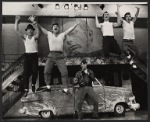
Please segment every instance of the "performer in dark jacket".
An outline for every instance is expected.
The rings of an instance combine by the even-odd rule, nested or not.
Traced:
[[[92,87],[92,81],[95,81],[95,79],[93,71],[89,69],[87,69],[87,63],[85,59],[84,58],[81,62],[81,66],[82,70],[77,72],[75,77],[74,80],[74,85],[79,84],[80,88],[79,86],[79,89],[77,97],[77,108],[78,118],[81,119],[82,119],[83,116],[82,111],[82,105],[86,94],[89,95],[89,96],[93,102],[94,104],[93,114],[93,118],[98,118],[98,98]]]

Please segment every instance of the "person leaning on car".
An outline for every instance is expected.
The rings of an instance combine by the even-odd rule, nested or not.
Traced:
[[[75,77],[74,80],[74,85],[80,84],[79,85],[79,90],[77,96],[77,110],[78,118],[81,119],[83,118],[82,109],[83,102],[86,94],[90,97],[93,102],[94,106],[93,111],[93,118],[96,119],[98,118],[98,98],[96,94],[93,89],[92,85],[92,81],[95,81],[95,79],[93,71],[89,69],[87,69],[87,63],[86,59],[83,59],[81,62],[81,70],[77,72]]]

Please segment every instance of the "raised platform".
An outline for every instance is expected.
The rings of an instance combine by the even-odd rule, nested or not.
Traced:
[[[90,65],[100,65],[115,64],[127,64],[128,62],[126,58],[121,59],[115,56],[113,56],[108,58],[100,57],[67,57],[63,59],[66,61],[66,65],[80,65],[80,64],[82,60],[82,59],[86,59],[89,66]],[[39,66],[45,66],[45,64],[47,59],[46,57],[44,58],[39,58]]]

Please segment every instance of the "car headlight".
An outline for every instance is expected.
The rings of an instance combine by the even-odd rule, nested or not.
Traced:
[[[128,101],[129,108],[134,110],[137,111],[135,110],[140,108],[140,104],[138,103],[136,103],[135,98],[135,96],[131,96],[133,97],[129,97],[129,103]]]

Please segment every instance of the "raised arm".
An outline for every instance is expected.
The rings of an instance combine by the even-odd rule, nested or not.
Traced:
[[[140,8],[138,7],[136,7],[137,9],[136,13],[132,21],[135,22],[136,21],[139,14],[139,12]]]
[[[25,35],[21,32],[19,30],[19,26],[18,28],[19,20],[22,18],[20,16],[16,16],[15,21],[15,30],[19,36],[23,39],[25,39]]]
[[[98,15],[95,15],[95,23],[97,28],[101,28],[101,25],[98,20]]]
[[[38,28],[37,24],[34,24],[37,32],[35,36],[35,39],[38,39],[40,34],[39,27]]]
[[[37,24],[37,25],[46,36],[48,33],[49,32],[38,23]]]
[[[117,10],[118,18],[118,22],[119,20],[121,24],[123,20],[123,18],[121,17],[120,10],[121,5],[117,5]]]
[[[120,6],[122,5],[117,5],[117,13],[116,11],[117,17],[117,23],[113,23],[113,26],[116,27],[120,26],[121,25],[123,20],[121,16],[120,15]]]
[[[69,28],[69,29],[64,32],[65,37],[67,35],[77,27],[78,24],[79,26],[79,20],[75,25]]]
[[[30,20],[33,24],[37,24],[38,28],[40,28],[42,32],[46,35],[47,35],[48,31],[44,28],[38,23],[35,21],[35,16],[31,15],[33,16],[31,16],[27,19]]]

